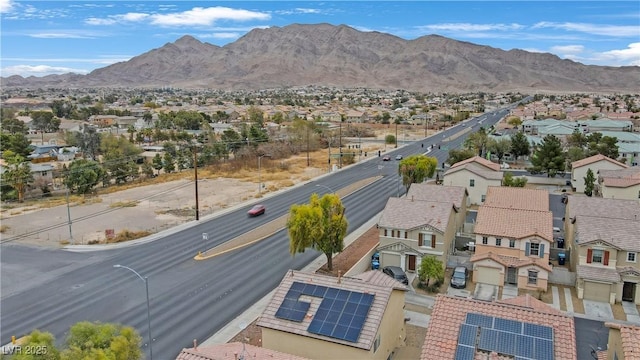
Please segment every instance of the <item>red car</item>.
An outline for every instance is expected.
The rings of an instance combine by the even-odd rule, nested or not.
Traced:
[[[265,206],[260,204],[261,205],[256,205],[248,211],[248,216],[252,217],[257,216],[264,214],[266,209]]]

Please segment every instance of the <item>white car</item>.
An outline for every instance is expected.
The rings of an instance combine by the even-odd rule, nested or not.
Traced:
[[[504,162],[499,166],[503,169],[509,169],[510,167],[510,165],[508,163]]]

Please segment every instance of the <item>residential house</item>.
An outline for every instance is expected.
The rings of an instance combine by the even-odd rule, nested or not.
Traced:
[[[471,205],[478,205],[483,203],[485,199],[487,188],[491,186],[501,186],[502,182],[503,174],[500,170],[500,165],[492,162],[481,157],[476,156],[454,164],[445,172],[443,179],[443,184],[451,186],[461,186],[466,188],[469,195],[469,201]]]
[[[193,348],[183,348],[176,358],[176,360],[241,360],[258,359],[281,360],[308,360],[310,359],[298,356],[284,353],[266,348],[238,342],[231,342],[222,344],[202,346],[196,346]]]
[[[576,272],[576,287],[578,298],[612,303],[623,301],[629,301],[640,305],[640,262],[637,257],[640,252],[640,243],[637,238],[640,233],[640,203],[636,200],[607,199],[596,197],[573,196],[567,201],[565,219],[565,241],[571,253],[570,264],[572,271]]]
[[[336,277],[290,270],[286,274],[257,322],[262,331],[262,347],[311,359],[388,359],[397,346],[401,346],[405,339],[404,310],[406,286],[381,272],[374,270],[362,274],[358,277]]]
[[[598,195],[604,198],[619,199],[636,200],[640,201],[640,167],[634,167],[616,170],[600,170],[598,174],[598,183],[596,188]]]
[[[640,143],[635,143],[617,142],[616,144],[618,147],[618,151],[621,161],[630,166],[638,166],[640,163]]]
[[[609,360],[628,359],[636,359],[640,358],[640,327],[635,325],[612,322],[606,322],[605,324],[609,329],[609,335],[608,339],[605,359]]]
[[[461,186],[450,186],[446,185],[442,186],[438,186],[433,183],[412,183],[405,197],[405,198],[413,200],[440,202],[453,204],[456,209],[457,215],[456,215],[454,228],[458,231],[462,228],[466,218],[467,209],[469,200],[468,193],[465,187]]]
[[[621,131],[629,132],[633,130],[633,122],[626,120],[614,120],[602,118],[594,120],[589,120],[577,121],[582,126],[586,126],[591,133],[595,132],[604,131]]]
[[[549,135],[553,135],[562,141],[566,141],[567,137],[571,135],[576,131],[572,124],[564,122],[566,124],[560,124],[547,126],[543,127],[539,127],[537,132],[538,136],[543,138]]]
[[[522,289],[546,291],[549,273],[553,270],[549,264],[549,255],[553,237],[553,216],[549,208],[549,196],[547,191],[543,190],[508,187],[489,187],[486,201],[478,210],[474,232],[476,237],[475,244],[475,253],[470,260],[473,265],[473,280],[477,283],[484,283],[499,286],[514,285]]]
[[[38,163],[39,162],[46,162],[55,160],[57,157],[58,151],[61,146],[55,145],[34,145],[32,153],[27,157],[30,161]]]
[[[366,112],[359,111],[355,110],[350,110],[346,113],[345,118],[346,122],[351,123],[363,123],[367,122],[368,117],[366,113]]]
[[[628,166],[615,160],[599,154],[587,158],[572,162],[571,165],[571,184],[575,192],[580,193],[584,193],[585,189],[585,183],[584,179],[589,169],[593,172],[593,174],[597,181],[598,172],[602,170],[614,170],[627,168]]]
[[[573,318],[528,295],[497,302],[491,302],[438,294],[433,307],[421,353],[420,360],[428,360],[437,359],[441,360],[508,359],[540,359],[573,360],[577,359],[575,327]]]

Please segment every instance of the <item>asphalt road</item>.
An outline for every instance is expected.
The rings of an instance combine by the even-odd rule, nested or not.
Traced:
[[[0,343],[7,344],[13,335],[22,336],[36,329],[52,332],[60,344],[70,326],[79,321],[117,322],[135,327],[147,343],[146,303],[144,282],[126,269],[115,269],[112,265],[119,264],[130,267],[149,279],[153,343],[156,358],[173,359],[183,347],[191,347],[194,338],[203,341],[277,286],[288,269],[301,269],[320,254],[312,250],[292,257],[288,254],[288,236],[284,230],[252,246],[219,256],[211,260],[195,262],[192,257],[203,247],[202,233],[209,233],[208,247],[215,246],[287,213],[291,204],[307,202],[312,192],[322,194],[330,190],[314,185],[319,184],[335,190],[361,179],[382,174],[382,179],[344,198],[350,233],[383,209],[389,197],[404,193],[397,174],[397,161],[383,162],[380,158],[358,164],[273,197],[260,200],[267,206],[267,215],[248,219],[245,213],[254,203],[147,244],[121,249],[87,253],[70,253],[60,250],[41,250],[13,244],[4,244],[0,247],[2,291],[0,299]],[[506,114],[508,110],[501,110],[498,115],[486,114],[426,139],[387,153],[394,158],[398,154],[405,156],[424,152],[434,143],[445,145],[428,153],[441,163],[447,159],[449,149],[460,147],[466,135],[443,144],[443,140],[469,127],[476,131],[480,126],[488,127]]]

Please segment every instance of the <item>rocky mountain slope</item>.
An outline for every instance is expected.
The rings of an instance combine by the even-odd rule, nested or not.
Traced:
[[[392,35],[376,32],[362,32],[344,25],[317,24],[309,25],[294,24],[284,27],[273,27],[266,29],[254,29],[238,40],[222,47],[201,42],[189,35],[126,61],[95,70],[87,75],[70,74],[23,78],[16,76],[1,79],[2,86],[37,87],[149,87],[171,86],[186,88],[240,89],[260,89],[312,85],[398,89],[427,92],[448,91],[464,92],[487,91],[553,91],[612,92],[637,91],[640,77],[640,67],[608,67],[588,65],[561,59],[554,55],[514,50],[509,51],[458,41],[435,35],[424,36],[414,40],[405,40]]]

